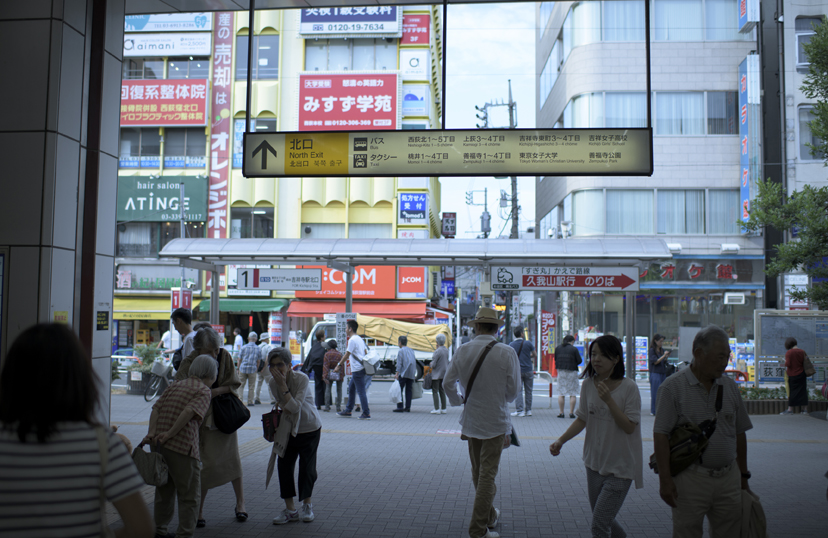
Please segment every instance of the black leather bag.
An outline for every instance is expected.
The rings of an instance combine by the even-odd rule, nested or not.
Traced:
[[[226,434],[230,434],[236,431],[250,419],[250,413],[247,408],[235,394],[231,393],[225,393],[217,396],[212,400],[213,408],[213,416],[214,422],[218,430]]]

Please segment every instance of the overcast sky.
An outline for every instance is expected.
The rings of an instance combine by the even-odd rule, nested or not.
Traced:
[[[503,4],[453,4],[448,6],[447,27],[447,41],[446,128],[474,128],[477,122],[475,105],[482,106],[488,102],[508,102],[508,80],[511,79],[513,100],[517,102],[518,128],[535,128],[535,3],[529,2]],[[490,238],[509,234],[510,224],[503,218],[508,216],[508,208],[501,209],[499,204],[500,190],[510,194],[510,179],[497,180],[492,177],[442,178],[442,211],[457,213],[457,238],[474,238],[479,232],[482,206],[467,206],[464,200],[466,191],[488,189],[488,209],[492,217]],[[518,177],[521,231],[533,225],[535,217],[534,177]],[[489,108],[490,127],[508,127],[508,106]],[[483,191],[474,195],[474,202],[483,204]]]

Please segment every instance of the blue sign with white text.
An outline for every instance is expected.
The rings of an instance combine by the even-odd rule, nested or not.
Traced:
[[[441,280],[441,295],[448,296],[455,295],[455,280]]]
[[[427,193],[399,193],[399,214],[401,219],[427,219]]]

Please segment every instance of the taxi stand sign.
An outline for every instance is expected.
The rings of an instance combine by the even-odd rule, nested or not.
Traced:
[[[299,291],[318,291],[322,289],[322,269],[256,269],[249,268],[238,271],[237,289],[249,289]]]
[[[519,290],[536,291],[639,291],[639,273],[636,267],[586,267],[582,266],[528,267],[514,267],[492,266],[491,271],[491,289],[501,291]]]
[[[523,129],[376,131],[330,132],[244,133],[244,177],[321,177],[348,176],[352,177],[405,176],[567,175],[652,175],[651,129]]]

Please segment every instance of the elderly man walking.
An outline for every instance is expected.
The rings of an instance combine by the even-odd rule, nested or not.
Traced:
[[[413,386],[416,376],[416,359],[413,350],[407,346],[407,336],[400,336],[398,342],[400,349],[397,355],[396,366],[396,379],[399,383],[404,397],[404,402],[399,402],[393,412],[410,412]]]
[[[430,414],[446,414],[446,394],[442,384],[449,362],[448,350],[445,346],[446,338],[445,334],[438,334],[435,339],[438,347],[433,354],[431,363],[432,383],[432,390],[434,409]]]
[[[238,369],[241,382],[238,392],[239,398],[243,400],[244,389],[246,383],[248,388],[247,405],[251,406],[255,405],[254,402],[257,397],[255,390],[257,371],[262,360],[262,356],[261,351],[257,345],[258,337],[257,333],[251,331],[248,335],[248,343],[241,348],[239,365]]]
[[[476,337],[459,348],[442,382],[452,407],[465,404],[459,420],[462,427],[461,439],[468,441],[473,483],[476,491],[469,531],[470,538],[499,538],[499,534],[493,531],[499,521],[500,511],[492,506],[496,492],[495,478],[498,471],[502,450],[509,446],[511,429],[509,405],[516,398],[520,385],[520,367],[517,355],[512,347],[497,342],[495,335],[504,322],[499,319],[494,309],[481,307],[470,324],[475,326]]]
[[[655,454],[659,472],[660,496],[673,510],[673,538],[702,538],[704,517],[708,518],[712,538],[739,537],[741,528],[741,490],[747,489],[751,474],[748,469],[746,431],[753,427],[736,384],[732,379],[723,376],[730,354],[727,332],[716,326],[708,326],[697,333],[692,344],[693,361],[690,366],[667,378],[659,388],[654,433]],[[673,478],[671,474],[669,436],[675,427],[688,421],[698,424],[714,417],[717,421],[716,427],[701,458]]]

